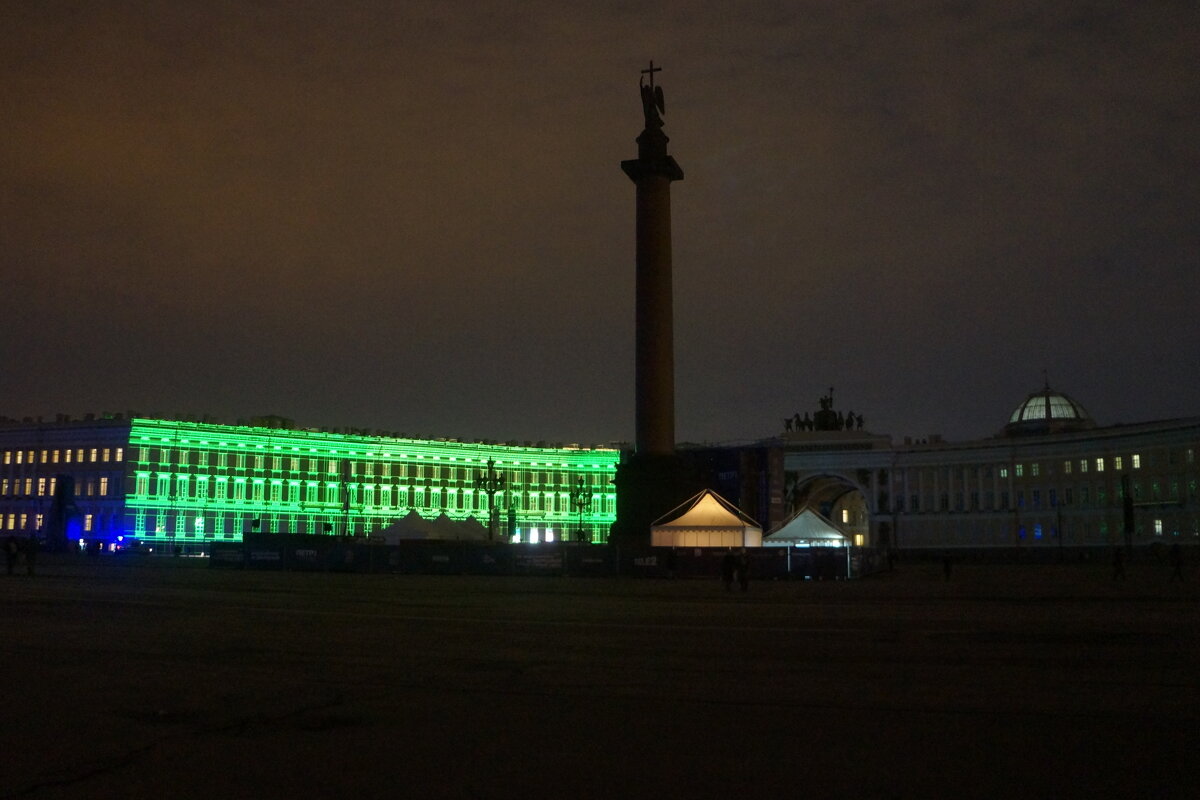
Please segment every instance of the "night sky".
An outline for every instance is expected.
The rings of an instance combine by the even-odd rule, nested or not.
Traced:
[[[677,439],[733,442],[779,433],[784,415],[811,410],[831,385],[839,408],[862,413],[873,432],[970,438],[994,435],[1015,406],[1047,377],[1105,425],[1200,414],[1200,12],[1195,2],[950,2],[566,3],[330,2],[78,3],[7,0],[0,8],[0,411],[12,416],[111,411],[211,414],[225,421],[275,412],[305,425],[380,428],[431,437],[597,442],[633,439],[634,186],[619,169],[642,126],[637,78],[649,59],[661,66],[671,150],[687,177],[673,186]]]

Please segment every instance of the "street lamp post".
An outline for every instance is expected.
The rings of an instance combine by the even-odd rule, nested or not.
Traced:
[[[505,490],[505,476],[501,473],[497,473],[494,468],[495,459],[488,459],[486,472],[477,471],[475,482],[476,488],[485,492],[488,497],[488,525],[489,541],[494,540],[495,534],[497,511],[494,504],[494,497],[496,493]]]
[[[576,485],[570,493],[570,498],[572,506],[576,511],[578,515],[578,528],[577,535],[579,541],[586,541],[582,524],[582,516],[590,507],[592,502],[593,494],[590,489],[586,488],[584,477],[579,475]]]

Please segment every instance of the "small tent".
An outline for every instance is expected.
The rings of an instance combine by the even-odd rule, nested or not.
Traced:
[[[382,536],[386,544],[394,544],[402,540],[426,539],[435,538],[430,522],[420,516],[418,512],[412,510],[405,516],[395,520],[376,534]]]
[[[838,547],[845,546],[847,542],[846,536],[824,517],[811,509],[805,509],[795,515],[778,529],[764,537],[762,546],[827,546]]]
[[[489,529],[473,516],[469,516],[458,523],[460,527],[460,538],[465,540],[476,541],[488,541]]]
[[[469,517],[463,520],[454,520],[443,512],[429,524],[433,533],[430,538],[441,540],[459,540],[487,541],[487,530],[473,517]]]
[[[762,528],[748,516],[711,490],[704,490],[659,519],[651,528],[651,542],[652,546],[675,547],[760,547],[762,542]]]

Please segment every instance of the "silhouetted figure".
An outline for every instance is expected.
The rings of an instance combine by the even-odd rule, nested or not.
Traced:
[[[1168,558],[1172,568],[1171,579],[1172,581],[1176,580],[1183,581],[1182,565],[1183,561],[1181,548],[1178,542],[1172,544],[1170,549]]]
[[[864,420],[863,415],[859,414],[856,419],[856,428],[859,430],[863,430]]]
[[[948,551],[943,554],[943,566],[944,580],[948,582],[951,578],[952,568],[953,564],[952,559]]]
[[[736,565],[737,578],[741,591],[745,593],[748,589],[750,576],[750,560],[748,554],[744,548],[738,554]]]
[[[730,591],[733,583],[736,566],[736,562],[735,557],[731,550],[727,552],[722,559],[721,566],[721,574],[724,587],[726,591]]]
[[[844,425],[845,430],[852,430],[854,424],[855,418],[855,413],[851,411],[846,414]]]
[[[802,422],[803,424],[803,428],[808,431],[812,431],[814,426],[813,425],[813,421],[809,416],[808,412],[805,412]]]
[[[38,549],[38,539],[34,536],[30,536],[25,540],[24,549],[26,566],[28,575],[34,575],[35,571],[36,558]]]
[[[1115,547],[1113,553],[1113,558],[1112,562],[1113,568],[1113,580],[1124,580],[1126,576],[1125,573],[1125,560],[1124,551],[1119,547]]]
[[[791,432],[793,429],[793,419],[789,417],[784,419],[785,432]]]
[[[797,411],[793,417],[793,423],[794,429],[798,431],[802,429],[803,425],[807,423],[807,412],[805,415],[805,419],[803,424],[799,413]]]
[[[665,113],[665,103],[662,87],[650,85],[643,83],[640,86],[640,91],[644,114],[646,129],[650,130],[662,128],[664,124],[659,113]]]
[[[18,559],[20,548],[15,537],[10,535],[5,538],[4,547],[8,575],[12,575]]]

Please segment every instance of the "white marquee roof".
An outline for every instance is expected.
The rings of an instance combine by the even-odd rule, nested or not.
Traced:
[[[805,509],[794,516],[779,529],[764,538],[764,544],[816,541],[845,540],[847,538],[836,527],[825,518],[811,509]]]
[[[761,530],[757,523],[711,490],[704,490],[654,523],[654,528],[728,529],[729,528]]]

